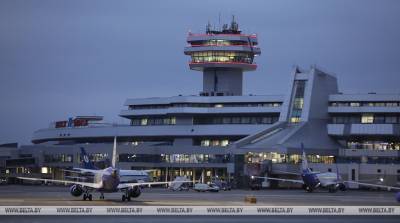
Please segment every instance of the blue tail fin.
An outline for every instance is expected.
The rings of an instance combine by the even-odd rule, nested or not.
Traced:
[[[94,165],[90,160],[88,155],[83,147],[79,148],[81,149],[81,156],[83,160],[83,168],[88,169],[97,169]]]

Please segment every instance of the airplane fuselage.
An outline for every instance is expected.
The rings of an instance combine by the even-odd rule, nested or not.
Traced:
[[[338,175],[335,173],[328,172],[324,173],[315,173],[306,171],[301,175],[304,183],[304,189],[310,192],[320,187],[323,188],[328,188],[330,192],[335,192],[339,187],[342,191],[344,189],[339,181]]]
[[[98,190],[98,191],[103,192],[117,192],[118,190],[118,186],[120,183],[120,176],[118,170],[114,168],[110,167],[103,170],[103,171],[97,174],[98,176],[94,178],[98,181],[101,181],[101,186]]]

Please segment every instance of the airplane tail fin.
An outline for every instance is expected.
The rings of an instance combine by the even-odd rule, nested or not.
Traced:
[[[117,147],[116,149],[117,145],[117,140],[115,135],[114,140],[113,149],[112,153],[112,157],[111,164],[113,168],[116,168],[116,153]]]
[[[90,162],[89,156],[86,152],[84,148],[83,147],[79,148],[81,149],[81,156],[83,159],[83,168],[88,169],[97,169],[91,161]]]
[[[302,155],[302,172],[305,173],[311,172],[309,168],[307,159],[306,154],[305,152],[303,143],[301,143]]]

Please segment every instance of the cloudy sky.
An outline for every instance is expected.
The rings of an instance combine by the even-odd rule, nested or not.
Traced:
[[[188,31],[203,33],[208,20],[217,25],[220,13],[222,22],[229,22],[233,13],[236,17],[243,32],[258,34],[262,55],[257,58],[258,70],[245,75],[245,94],[284,94],[292,67],[297,64],[307,69],[314,63],[338,76],[340,92],[349,93],[378,92],[385,93],[399,93],[400,74],[398,70],[400,63],[400,1],[378,0],[288,0],[232,1],[204,0],[200,1],[130,0],[125,1],[77,0],[1,0],[0,8],[0,143],[17,142],[28,144],[34,130],[48,126],[49,122],[79,115],[104,115],[108,122],[124,122],[118,115],[126,98],[184,95],[197,94],[202,88],[201,73],[189,70],[187,63],[189,58],[182,53]]]

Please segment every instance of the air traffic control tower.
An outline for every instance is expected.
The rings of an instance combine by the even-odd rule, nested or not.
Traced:
[[[250,71],[255,70],[257,66],[254,62],[254,57],[261,54],[261,50],[257,46],[258,43],[256,34],[247,35],[241,33],[238,25],[233,18],[231,24],[224,24],[221,29],[213,29],[209,22],[206,28],[206,34],[197,34],[189,33],[187,40],[189,45],[184,49],[184,53],[191,56],[191,60],[189,63],[190,69],[203,72],[203,91],[199,94],[202,96],[233,96],[242,95],[243,71]]]

